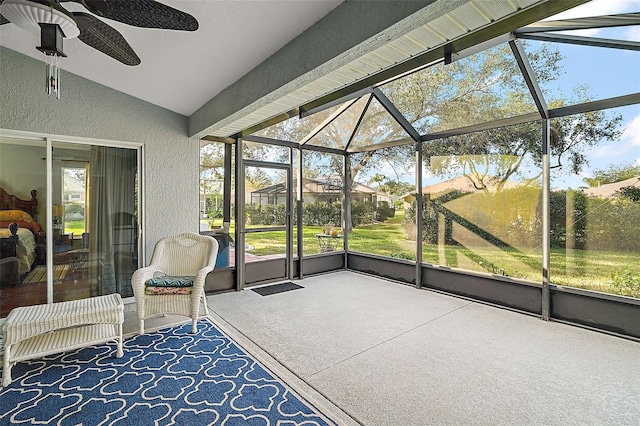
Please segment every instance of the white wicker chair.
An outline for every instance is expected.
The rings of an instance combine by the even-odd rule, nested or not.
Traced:
[[[192,333],[197,332],[197,322],[201,298],[204,305],[205,315],[209,315],[204,290],[206,275],[213,270],[215,265],[218,251],[218,243],[215,238],[192,233],[185,233],[166,237],[158,241],[154,248],[151,264],[134,272],[132,279],[132,285],[136,302],[137,314],[139,320],[140,334],[144,334],[144,319],[163,314],[177,314],[192,318]],[[195,277],[191,294],[161,294],[147,295],[145,291],[145,281],[162,275],[173,276],[188,276]]]

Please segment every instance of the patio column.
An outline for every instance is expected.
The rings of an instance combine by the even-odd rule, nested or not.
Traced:
[[[223,194],[223,227],[225,232],[229,232],[231,213],[231,176],[232,154],[233,146],[227,142],[224,146],[224,176],[223,187],[224,185]]]
[[[550,280],[550,276],[549,272],[550,266],[550,161],[549,157],[550,141],[550,120],[545,118],[542,122],[542,154],[543,176],[542,199],[542,279],[541,312],[541,319],[548,321],[550,318],[550,292],[549,288]]]
[[[236,180],[235,202],[236,208],[235,223],[236,235],[235,254],[236,276],[236,291],[244,290],[245,278],[245,223],[244,219],[245,213],[245,180],[243,160],[243,142],[242,138],[236,138],[236,152],[235,172]]]
[[[297,224],[297,243],[298,265],[298,275],[299,279],[303,279],[303,268],[304,246],[303,213],[303,196],[302,192],[303,188],[303,151],[302,146],[299,146],[297,150],[298,154],[298,165],[296,173],[297,174],[296,191],[296,198],[297,214],[296,218]]]
[[[350,214],[351,209],[349,208],[350,204],[349,193],[350,193],[347,182],[348,182],[348,173],[350,173],[351,166],[350,159],[350,155],[346,152],[344,156],[343,169],[343,196],[341,220],[342,222],[344,257],[344,269],[347,269],[348,265],[347,266],[348,256],[347,257],[348,249],[347,215]],[[351,223],[352,227],[354,225]]]
[[[423,152],[421,141],[417,141],[415,145],[415,159],[416,191],[416,273],[416,288],[422,288],[422,270],[421,266],[422,262],[422,235],[421,235],[423,220],[423,214],[422,173]]]

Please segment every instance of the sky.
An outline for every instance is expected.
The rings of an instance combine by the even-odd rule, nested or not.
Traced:
[[[581,83],[587,84],[594,99],[599,99],[636,92],[640,92],[640,52],[614,49],[565,45],[561,45],[561,53],[566,57],[562,64],[566,73],[558,83],[576,84]],[[620,141],[609,143],[605,142],[587,152],[590,164],[583,171],[579,177],[556,179],[553,184],[575,188],[584,185],[583,178],[592,176],[595,170],[605,169],[612,165],[626,165],[632,163],[640,165],[640,105],[634,105],[607,111],[621,114],[623,118],[622,124],[623,132]],[[550,18],[552,20],[635,12],[640,12],[640,0],[595,0],[588,3]],[[640,26],[607,29],[574,31],[569,33],[577,35],[635,41],[640,41]]]

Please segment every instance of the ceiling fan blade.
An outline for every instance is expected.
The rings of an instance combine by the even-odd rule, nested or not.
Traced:
[[[199,25],[197,20],[191,15],[153,0],[81,0],[82,4],[91,12],[102,17],[115,20],[130,25],[138,27],[188,31],[193,31],[197,30]]]
[[[10,23],[10,21],[0,14],[0,25],[4,25],[5,24]]]
[[[73,16],[77,24],[80,31],[79,39],[86,44],[127,65],[132,66],[138,65],[142,62],[121,34],[113,28],[92,15],[81,12],[73,12]]]

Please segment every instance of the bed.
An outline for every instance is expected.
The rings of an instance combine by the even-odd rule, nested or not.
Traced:
[[[37,221],[37,190],[31,190],[31,200],[24,200],[10,194],[0,187],[0,260],[3,270],[0,278],[4,281],[15,281],[12,274],[17,258],[17,271],[20,276],[30,271],[36,257],[37,234],[43,229]]]

